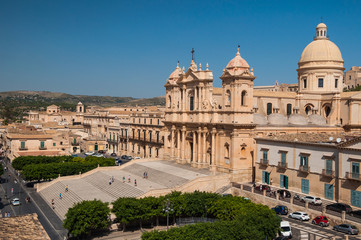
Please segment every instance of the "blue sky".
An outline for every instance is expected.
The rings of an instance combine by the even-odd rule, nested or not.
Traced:
[[[191,60],[191,48],[195,49],[196,62],[205,66],[207,62],[214,75],[214,87],[221,87],[221,71],[235,55],[237,46],[240,45],[241,56],[253,67],[256,76],[255,85],[272,85],[276,80],[281,83],[297,83],[297,64],[303,50],[315,35],[315,28],[320,21],[321,15],[328,28],[329,39],[337,44],[341,51],[347,71],[352,66],[361,65],[361,1],[219,1],[125,0],[121,1],[103,0],[94,1],[68,0],[1,0],[0,5],[0,75],[1,91],[29,90],[61,92],[84,95],[150,97],[165,95],[164,83],[179,61],[181,66],[188,68]]]

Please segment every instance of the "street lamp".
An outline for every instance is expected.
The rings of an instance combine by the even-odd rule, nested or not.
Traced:
[[[163,211],[167,213],[167,232],[169,228],[169,212],[173,212],[173,205],[170,201],[168,197],[167,196],[167,200],[166,201],[164,205],[163,203]]]

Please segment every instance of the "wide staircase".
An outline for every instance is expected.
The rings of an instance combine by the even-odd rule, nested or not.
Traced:
[[[83,176],[66,177],[58,179],[51,183],[47,183],[46,187],[38,189],[40,195],[52,208],[52,199],[54,199],[54,212],[63,220],[67,212],[74,204],[86,200],[92,200],[96,199],[110,203],[121,197],[138,197],[150,192],[165,189],[172,189],[185,184],[197,178],[206,176],[212,173],[203,169],[200,171],[189,166],[179,165],[171,162],[159,161],[146,161],[144,162],[134,162],[134,164],[117,167],[99,168]],[[144,179],[144,172],[147,172],[148,177]],[[61,192],[62,198],[58,198]],[[68,191],[64,190],[68,187]]]

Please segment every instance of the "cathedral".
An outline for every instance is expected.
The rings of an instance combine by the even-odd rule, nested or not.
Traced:
[[[343,92],[343,82],[344,62],[340,51],[336,44],[329,40],[327,33],[327,27],[323,22],[316,26],[316,36],[311,43],[306,46],[301,55],[298,65],[298,91],[273,91],[259,90],[254,87],[255,74],[245,59],[241,56],[238,48],[235,57],[229,61],[220,78],[222,82],[222,88],[213,88],[213,74],[207,65],[203,68],[192,60],[189,69],[177,67],[170,75],[165,85],[166,93],[164,156],[165,159],[172,159],[182,164],[187,163],[199,168],[208,168],[214,171],[232,173],[236,181],[253,181],[255,168],[255,138],[265,136],[284,135],[292,133],[314,133],[331,134],[349,131],[359,131],[361,126],[361,92]]]

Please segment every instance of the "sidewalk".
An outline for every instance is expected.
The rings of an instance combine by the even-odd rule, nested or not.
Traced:
[[[165,231],[167,228],[164,226],[159,226],[151,229],[143,229],[143,231],[140,230],[129,232],[116,231],[110,232],[110,234],[106,236],[93,238],[93,239],[104,240],[114,239],[125,240],[140,240],[143,233],[145,232],[149,232],[154,230],[158,230]],[[169,226],[171,228],[176,226]]]

